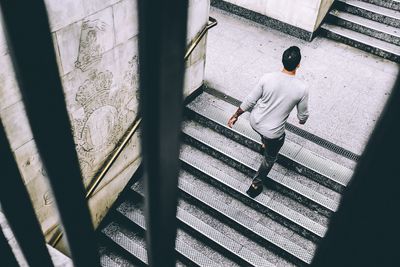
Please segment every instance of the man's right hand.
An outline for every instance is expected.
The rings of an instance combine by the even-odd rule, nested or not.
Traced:
[[[231,129],[233,126],[236,122],[238,118],[238,117],[233,116],[233,117],[230,118],[228,122],[228,125]]]

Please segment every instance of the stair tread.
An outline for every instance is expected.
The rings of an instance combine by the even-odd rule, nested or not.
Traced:
[[[243,183],[220,170],[214,167],[198,161],[194,160],[190,154],[183,151],[181,154],[181,160],[197,169],[216,180],[217,180],[224,184],[232,190],[243,197],[255,202],[260,205],[275,212],[286,219],[296,224],[320,237],[324,236],[326,232],[326,227],[316,222],[304,215],[274,200],[265,193],[261,193],[258,197],[253,199],[247,196],[245,192],[248,188],[248,184]]]
[[[236,254],[248,263],[257,266],[274,266],[272,263],[254,253],[242,245],[233,240],[204,222],[178,206],[177,211],[177,218],[183,223],[214,242],[225,249],[232,253]],[[139,210],[126,209],[128,208],[123,207],[117,210],[129,218],[135,216],[136,213],[140,214]],[[139,190],[134,190],[138,193],[144,198],[143,192]],[[131,205],[127,202],[125,202],[120,205],[122,206],[127,206]]]
[[[378,39],[373,37],[368,36],[364,34],[335,25],[327,23],[324,23],[321,27],[321,28],[334,33],[342,36],[365,44],[393,54],[399,56],[400,56],[400,47]]]
[[[396,19],[400,20],[400,12],[395,10],[376,5],[369,3],[361,1],[353,0],[337,0],[340,2],[369,11],[378,14]]]
[[[227,158],[231,158],[235,161],[239,160],[245,167],[254,171],[258,169],[263,158],[261,154],[241,144],[236,142],[221,134],[194,121],[185,121],[182,126],[182,132],[189,137],[199,143],[203,144],[222,154],[226,155]],[[285,175],[300,181],[301,183],[319,193],[331,199],[336,202],[339,202],[341,197],[340,194],[328,188],[323,185],[300,174],[295,174],[277,162],[272,168],[274,171],[279,169]]]
[[[197,188],[195,188],[188,182],[180,178],[180,183],[179,188],[192,197],[196,198],[210,208],[241,225],[259,236],[265,240],[276,246],[297,258],[306,263],[310,263],[312,259],[313,255],[303,247],[284,237],[254,220],[244,213],[234,209],[225,203],[218,201],[216,201],[208,196],[208,194]]]
[[[136,258],[143,263],[147,265],[148,264],[147,259],[147,253],[146,249],[144,245],[144,241],[139,242],[139,237],[136,239],[127,236],[126,234],[119,230],[120,228],[116,223],[112,222],[103,229],[102,228],[102,233],[111,240],[132,255]]]
[[[332,211],[336,211],[340,197],[340,196],[336,198],[336,200],[327,195],[330,193],[336,195],[340,195],[327,188],[322,188],[322,185],[318,185],[319,189],[315,188],[315,182],[311,181],[309,182],[314,184],[314,188],[311,187],[293,179],[288,174],[279,172],[277,168],[281,168],[285,169],[277,164],[275,164],[269,174],[268,177],[277,183],[295,192],[300,194],[310,200]],[[245,147],[239,148],[233,148],[220,140],[215,138],[208,138],[210,132],[204,135],[197,131],[190,131],[189,127],[184,127],[183,130],[191,138],[201,143],[222,154],[237,164],[242,165],[249,169],[255,174],[262,160],[262,155],[253,155],[257,153]],[[201,162],[196,162],[192,159],[192,164],[206,172],[211,172],[206,169],[213,170],[213,167]],[[185,153],[184,149],[182,149],[180,158],[184,161],[192,157],[189,153]],[[323,191],[320,189],[325,189],[323,193],[318,191]],[[185,144],[181,147],[185,148]]]
[[[359,16],[343,11],[342,11],[335,9],[330,11],[330,15],[331,15],[344,20],[355,23],[362,26],[387,34],[400,38],[400,29],[389,25],[372,20]]]
[[[187,106],[188,109],[209,119],[225,129],[235,132],[261,145],[261,137],[250,127],[248,120],[240,118],[231,130],[226,124],[231,114],[226,111],[237,108],[232,105],[219,99],[209,94],[204,92]],[[280,154],[318,173],[343,186],[347,185],[351,178],[353,171],[330,160],[322,157],[287,139],[280,152]]]
[[[339,203],[322,194],[317,192],[298,182],[289,178],[282,174],[272,169],[267,177],[280,185],[296,193],[333,212],[337,210]],[[249,160],[238,153],[232,152],[233,151],[227,152],[226,147],[222,147],[218,145],[218,142],[209,142],[208,145],[213,147],[223,153],[227,155],[233,160],[238,163],[244,165],[255,172],[256,172],[259,164],[256,162],[245,162]],[[189,158],[191,156],[187,154],[185,155],[181,155],[181,158],[185,157]],[[197,136],[198,139],[201,140],[201,138]]]
[[[116,267],[120,266],[119,263],[118,263],[109,257],[110,256],[105,255],[101,255],[100,258],[100,262],[102,267]]]
[[[102,267],[134,267],[139,265],[135,264],[134,264],[108,248],[107,245],[101,245],[99,250],[100,254],[100,262]]]
[[[197,250],[193,248],[178,236],[176,240],[175,247],[176,245],[176,251],[185,257],[189,259],[200,266],[222,266],[211,259]],[[121,214],[140,227],[144,230],[146,229],[145,218],[141,211],[138,209],[131,209],[130,212],[127,212],[119,206],[117,209]]]

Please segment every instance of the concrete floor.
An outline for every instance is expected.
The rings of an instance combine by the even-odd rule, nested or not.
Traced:
[[[303,58],[298,73],[299,77],[307,82],[310,92],[310,119],[303,128],[308,131],[356,153],[361,154],[377,120],[392,89],[399,71],[399,65],[395,63],[346,45],[335,42],[322,37],[316,37],[311,43],[290,36],[212,7],[210,15],[218,20],[218,25],[209,31],[206,64],[205,82],[210,86],[242,101],[256,84],[264,72],[280,71],[282,67],[281,56],[284,50],[290,46],[295,45],[300,47]],[[298,125],[295,111],[291,113],[289,122]]]

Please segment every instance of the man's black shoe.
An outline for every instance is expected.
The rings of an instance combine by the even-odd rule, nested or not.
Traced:
[[[249,188],[246,192],[250,197],[254,198],[260,194],[263,190],[263,185],[260,183],[256,184],[252,183]]]

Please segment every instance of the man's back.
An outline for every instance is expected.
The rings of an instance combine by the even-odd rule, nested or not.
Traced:
[[[250,120],[251,126],[258,132],[264,136],[271,139],[277,138],[284,134],[285,124],[288,117],[293,108],[297,105],[298,109],[298,117],[300,121],[305,121],[308,117],[308,110],[307,106],[308,96],[308,91],[304,83],[293,76],[282,72],[275,72],[264,75],[260,80],[256,87],[244,101],[241,106],[244,111],[254,107],[251,113]]]

